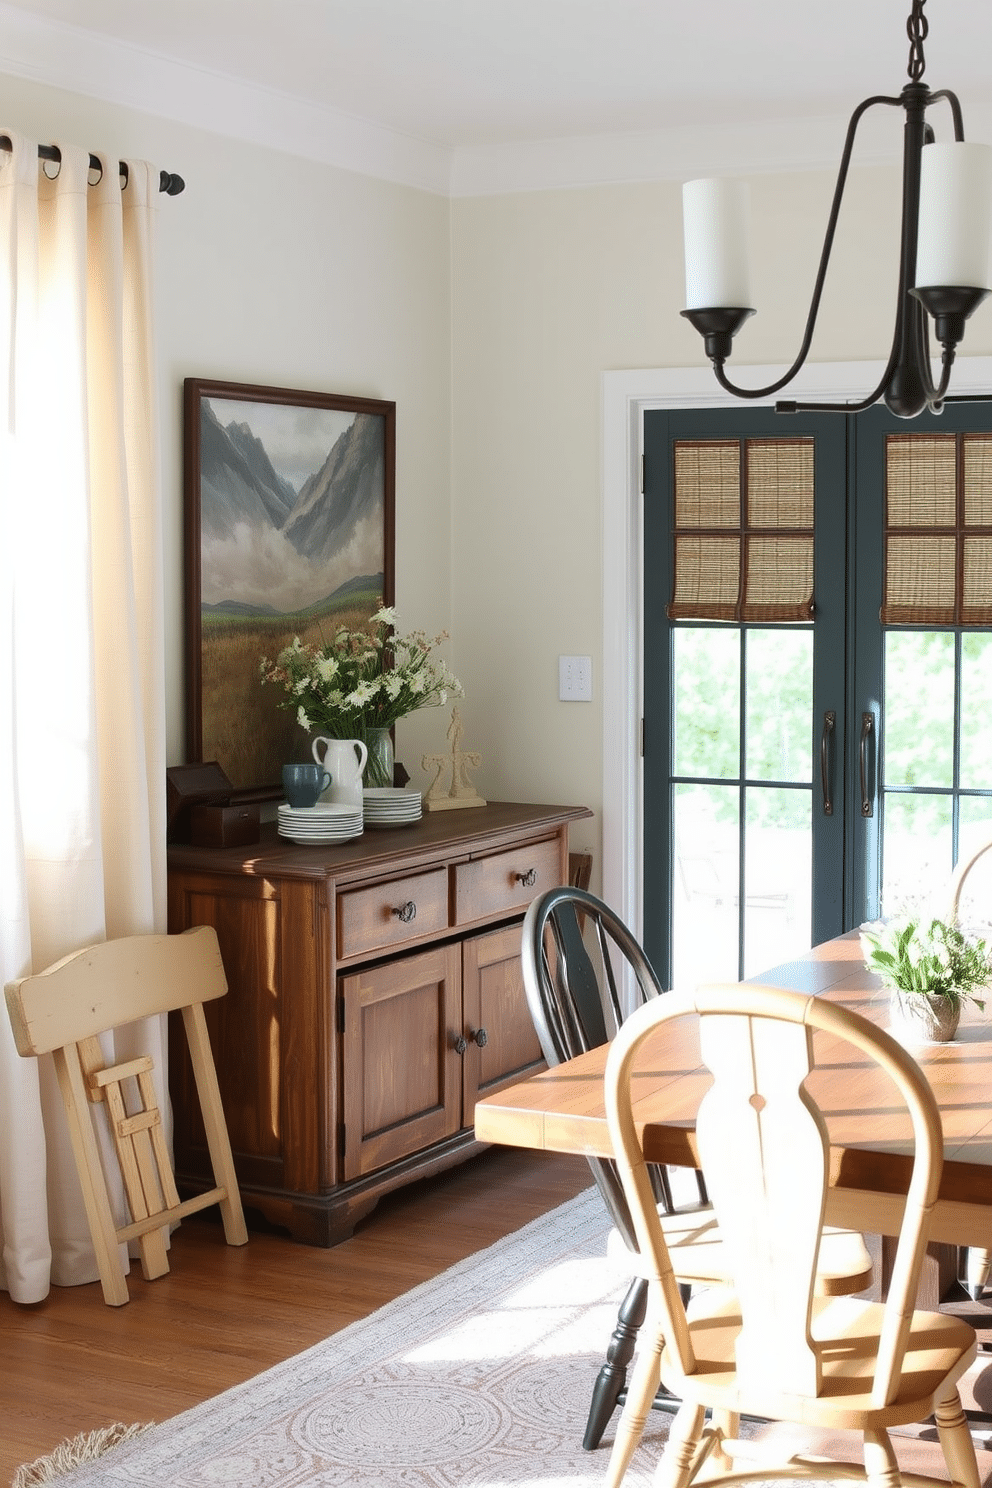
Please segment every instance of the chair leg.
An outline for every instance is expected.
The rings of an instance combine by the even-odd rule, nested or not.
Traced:
[[[864,1434],[864,1462],[869,1488],[900,1488],[901,1476],[893,1447],[885,1430],[866,1430]]]
[[[625,1386],[627,1369],[633,1356],[638,1332],[645,1318],[648,1291],[647,1282],[637,1276],[631,1283],[618,1311],[617,1323],[608,1348],[606,1358],[595,1383],[582,1447],[588,1451],[594,1450],[600,1443],[604,1430],[617,1406],[620,1395]]]
[[[973,1440],[967,1419],[962,1408],[959,1395],[956,1389],[947,1400],[938,1402],[935,1412],[935,1421],[942,1450],[953,1483],[962,1484],[967,1488],[979,1488],[980,1478]]]
[[[967,1252],[966,1267],[966,1288],[973,1301],[981,1297],[989,1278],[989,1274],[992,1269],[992,1251],[969,1247]]]
[[[733,1470],[733,1459],[724,1446],[725,1441],[735,1440],[738,1436],[740,1428],[740,1417],[737,1413],[713,1410],[712,1415],[712,1426],[719,1443],[711,1451],[711,1460],[715,1468],[720,1472],[729,1472]]]
[[[638,1355],[621,1415],[618,1422],[606,1475],[605,1488],[619,1488],[634,1453],[642,1437],[647,1418],[659,1386],[660,1374],[660,1361],[664,1340],[655,1318],[649,1337],[642,1328]]]
[[[89,1105],[78,1054],[74,1046],[51,1051],[65,1108],[70,1136],[105,1302],[111,1306],[120,1306],[129,1302],[129,1293],[121,1258],[121,1252],[95,1135],[89,1112]]]
[[[182,1013],[215,1182],[225,1191],[219,1205],[227,1244],[236,1246],[247,1243],[248,1235],[225,1117],[202,1003],[183,1008]]]
[[[684,1488],[690,1482],[698,1461],[698,1450],[705,1419],[704,1407],[687,1402],[682,1406],[672,1422],[667,1443],[657,1470],[655,1480],[656,1488]]]

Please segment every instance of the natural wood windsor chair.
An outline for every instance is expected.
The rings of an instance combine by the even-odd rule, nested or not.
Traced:
[[[627,925],[600,899],[586,891],[561,886],[538,897],[529,907],[522,930],[523,979],[530,1012],[546,1062],[550,1067],[608,1042],[625,1019],[625,995],[639,1005],[657,998],[661,990],[653,969]],[[615,1227],[608,1243],[609,1254],[634,1277],[618,1313],[617,1326],[595,1384],[583,1444],[594,1450],[624,1393],[627,1372],[646,1305],[647,1282],[641,1270],[637,1239],[615,1163],[589,1157],[591,1172]],[[725,1281],[728,1269],[714,1215],[700,1174],[692,1202],[677,1206],[666,1169],[653,1165],[649,1174],[678,1280],[686,1287]],[[851,1293],[869,1286],[873,1267],[862,1236],[848,1230],[832,1230],[826,1235],[819,1262],[818,1287],[822,1292]],[[656,1403],[660,1410],[672,1409],[671,1397],[663,1394]]]
[[[712,1488],[746,1469],[758,1480],[777,1477],[856,1478],[878,1488],[920,1488],[943,1480],[899,1470],[888,1429],[934,1417],[950,1478],[960,1488],[980,1485],[974,1447],[956,1385],[977,1354],[976,1333],[957,1317],[915,1310],[915,1299],[943,1162],[943,1138],[937,1100],[917,1063],[889,1034],[846,1008],[806,994],[745,983],[662,997],[630,1016],[611,1047],[605,1077],[607,1119],[618,1168],[648,1276],[649,1312],[605,1481],[612,1488],[621,1482],[660,1379],[683,1402],[669,1433],[658,1481],[668,1488],[687,1488],[697,1479]],[[914,1136],[913,1167],[888,1297],[885,1303],[816,1295],[816,1268],[829,1175],[829,1137],[809,1079],[817,1055],[835,1065],[850,1046],[875,1061],[893,1082],[893,1107],[905,1106]],[[713,1078],[696,1115],[696,1141],[719,1222],[731,1285],[699,1292],[684,1307],[677,1284],[677,1261],[666,1242],[635,1122],[630,1085],[639,1049],[650,1038],[652,1059],[665,1059],[665,1034],[684,1018],[697,1023],[702,1060]],[[836,1462],[772,1442],[772,1460],[761,1457],[761,1443],[738,1440],[725,1424],[743,1415],[829,1431],[857,1429],[863,1437],[863,1462]]]

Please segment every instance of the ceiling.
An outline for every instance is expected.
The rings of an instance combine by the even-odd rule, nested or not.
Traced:
[[[807,0],[393,0],[24,0],[0,6],[0,69],[66,85],[65,68],[74,65],[77,91],[107,93],[111,56],[134,84],[128,102],[179,117],[186,101],[194,123],[204,123],[196,100],[213,89],[225,100],[255,98],[255,117],[286,110],[312,138],[332,118],[355,138],[364,127],[381,142],[391,135],[396,156],[419,149],[438,160],[505,157],[539,142],[550,161],[550,146],[584,141],[591,175],[598,149],[606,175],[607,145],[636,136],[667,137],[677,156],[679,140],[740,134],[755,140],[772,125],[789,164],[810,132],[830,120],[833,139],[855,103],[868,94],[897,94],[906,78],[908,0],[836,0],[830,8]],[[926,82],[958,92],[969,124],[969,102],[992,109],[987,60],[992,53],[991,0],[929,0]],[[237,106],[226,108],[217,128],[249,134]],[[883,109],[890,130],[898,115]]]

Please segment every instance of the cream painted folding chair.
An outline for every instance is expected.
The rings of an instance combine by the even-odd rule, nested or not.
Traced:
[[[757,1477],[854,1478],[878,1488],[919,1488],[945,1480],[899,1470],[888,1430],[934,1417],[950,1479],[962,1488],[979,1488],[979,1469],[956,1384],[977,1355],[974,1329],[953,1316],[915,1310],[915,1299],[943,1162],[940,1115],[932,1091],[915,1061],[890,1035],[853,1012],[814,996],[742,983],[659,998],[628,1018],[612,1045],[605,1076],[608,1125],[642,1258],[650,1262],[648,1317],[607,1474],[611,1488],[621,1482],[659,1381],[684,1402],[672,1424],[657,1481],[666,1488],[687,1488],[697,1479],[709,1488],[744,1470]],[[816,1296],[815,1279],[829,1169],[827,1124],[807,1081],[819,1042],[826,1035],[822,1057],[836,1064],[851,1046],[874,1061],[892,1082],[892,1110],[907,1110],[914,1139],[912,1172],[887,1302]],[[638,1050],[650,1036],[652,1061],[665,1058],[665,1035],[679,1019],[697,1021],[702,1060],[714,1079],[696,1114],[697,1143],[733,1284],[699,1292],[683,1307],[632,1112],[631,1081]],[[785,1445],[727,1438],[719,1424],[744,1415],[814,1431],[856,1430],[863,1437],[863,1461],[844,1462],[796,1451],[794,1433]]]
[[[202,1005],[227,993],[227,984],[215,931],[204,925],[177,935],[151,935],[116,939],[73,953],[41,973],[7,984],[6,997],[16,1045],[21,1056],[53,1055],[106,1303],[117,1306],[130,1300],[119,1247],[137,1239],[144,1278],[151,1280],[168,1272],[167,1232],[186,1215],[219,1203],[227,1243],[241,1246],[248,1238]],[[182,1013],[216,1187],[180,1203],[152,1080],[153,1061],[148,1055],[108,1067],[98,1035],[129,1023],[174,1010]],[[90,1106],[100,1104],[105,1108],[131,1217],[122,1227],[115,1224]]]
[[[947,907],[942,916],[947,924],[957,924],[961,916],[961,907],[966,881],[984,855],[992,849],[992,838],[982,844],[967,857],[958,863],[951,880]],[[982,1294],[988,1282],[992,1264],[992,1249],[980,1249],[972,1248],[968,1251],[966,1267],[966,1286],[971,1297],[977,1300]],[[992,918],[992,901],[990,901],[985,918]]]

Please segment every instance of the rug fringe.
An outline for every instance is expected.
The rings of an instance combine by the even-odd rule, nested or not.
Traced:
[[[64,1440],[52,1452],[18,1468],[10,1488],[34,1488],[55,1482],[78,1466],[97,1459],[114,1447],[130,1440],[150,1429],[154,1422],[129,1424],[117,1422],[108,1426]]]

